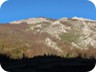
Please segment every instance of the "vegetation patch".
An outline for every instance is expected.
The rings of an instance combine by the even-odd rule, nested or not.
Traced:
[[[62,41],[63,40],[65,42],[70,43],[74,42],[77,43],[79,38],[79,35],[78,35],[74,33],[64,33],[59,35]]]

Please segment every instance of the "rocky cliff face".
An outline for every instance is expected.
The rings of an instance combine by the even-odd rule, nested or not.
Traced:
[[[71,57],[79,57],[77,56],[84,58],[96,58],[96,21],[91,20],[87,19],[79,18],[76,17],[72,18],[63,18],[58,20],[45,18],[31,18],[24,20],[22,20],[11,22],[7,24],[0,24],[0,53],[9,56],[11,58],[16,58],[14,59],[22,58],[24,56],[30,58],[35,56],[50,55],[57,55],[57,56],[70,58]]]

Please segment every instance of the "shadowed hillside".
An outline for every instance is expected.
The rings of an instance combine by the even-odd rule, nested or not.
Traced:
[[[29,58],[23,58],[19,60],[13,59],[11,59],[3,55],[0,55],[0,59],[1,65],[6,71],[15,72],[66,72],[64,71],[68,72],[72,71],[70,72],[77,72],[81,71],[79,72],[84,72],[92,70],[94,68],[95,64],[96,61],[92,59],[88,60],[90,59],[82,59],[78,57],[79,58],[63,58],[56,56],[45,56],[47,55],[43,56],[39,56],[31,58],[27,59]]]

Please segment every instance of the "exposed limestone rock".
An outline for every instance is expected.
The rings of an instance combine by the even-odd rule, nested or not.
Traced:
[[[54,49],[58,52],[63,52],[58,46],[56,42],[53,42],[50,38],[46,38],[44,43],[48,46],[52,48],[53,49]]]

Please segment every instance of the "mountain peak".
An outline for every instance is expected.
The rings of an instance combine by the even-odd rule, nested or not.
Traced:
[[[88,19],[86,18],[78,17],[74,17],[71,19],[76,19],[82,21],[95,21],[96,22],[95,20]]]
[[[49,21],[45,18],[28,18],[28,19],[16,21],[10,22],[12,24],[19,24],[23,22],[24,23],[30,24],[34,24],[42,22],[47,22]]]

